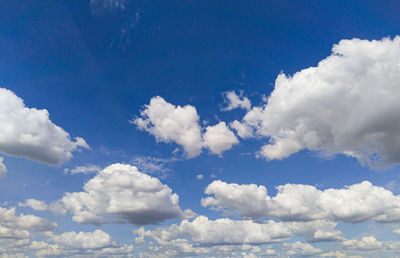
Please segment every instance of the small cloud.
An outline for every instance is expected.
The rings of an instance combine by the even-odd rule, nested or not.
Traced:
[[[228,105],[220,110],[225,111],[229,111],[238,108],[242,108],[246,110],[250,110],[251,108],[251,103],[249,99],[247,97],[243,96],[243,92],[241,91],[240,91],[238,96],[235,92],[236,91],[229,91],[222,93],[222,94],[224,98],[224,103]]]
[[[5,177],[5,176],[7,172],[7,168],[3,162],[3,157],[0,157],[0,179],[4,177]]]
[[[143,171],[144,173],[151,174],[155,174],[157,173],[163,175],[165,177],[167,172],[171,171],[170,164],[177,161],[180,159],[174,158],[166,159],[153,157],[149,156],[139,156],[134,158],[131,162],[131,164],[132,164],[139,168],[139,170]]]
[[[197,174],[199,175],[196,175],[196,179],[201,180],[205,177],[201,174]]]
[[[88,165],[82,166],[76,166],[75,168],[71,169],[66,168],[64,169],[64,173],[66,174],[70,173],[71,174],[76,174],[80,173],[85,174],[94,173],[98,173],[101,169],[101,167],[95,165],[89,164]]]
[[[24,203],[19,202],[18,205],[20,207],[29,207],[36,211],[43,211],[48,209],[48,205],[44,202],[39,200],[33,199],[26,199]]]
[[[125,4],[126,0],[91,0],[90,2],[90,6],[92,13],[92,15],[96,15],[101,14],[107,12],[113,13],[117,11],[122,11],[126,9],[126,5]]]

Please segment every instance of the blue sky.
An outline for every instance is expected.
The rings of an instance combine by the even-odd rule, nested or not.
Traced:
[[[157,257],[161,256],[274,257],[393,257],[400,253],[400,179],[398,171],[400,160],[400,93],[399,89],[400,71],[399,5],[393,1],[175,1],[86,0],[82,1],[4,1],[0,3],[0,200],[0,253],[14,257]]]

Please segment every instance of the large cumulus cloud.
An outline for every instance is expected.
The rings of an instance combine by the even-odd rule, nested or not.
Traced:
[[[271,217],[282,220],[289,221],[308,221],[324,219],[353,223],[369,220],[374,220],[378,222],[400,222],[400,197],[395,195],[390,191],[382,187],[375,186],[367,181],[357,184],[352,185],[342,189],[336,189],[332,188],[324,190],[319,190],[313,186],[309,185],[295,184],[286,184],[277,187],[278,192],[276,196],[270,196],[264,186],[258,186],[254,184],[245,185],[231,184],[217,180],[207,186],[205,193],[213,196],[207,197],[202,199],[202,206],[217,209],[228,209],[235,212],[241,217],[257,219],[265,217]]]
[[[270,142],[261,148],[260,154],[268,159],[282,159],[303,149],[318,151],[323,151],[329,154],[344,154],[358,159],[361,163],[373,166],[386,166],[400,163],[400,87],[400,37],[369,41],[357,39],[341,40],[338,44],[333,46],[332,54],[320,62],[317,67],[312,67],[299,71],[292,76],[281,74],[276,79],[274,89],[265,105],[252,108],[245,116],[241,122],[235,121],[230,125],[238,130],[239,135],[246,137],[254,136],[267,138]]]
[[[62,199],[50,204],[50,209],[55,212],[69,212],[72,216],[73,220],[80,223],[88,223],[99,224],[115,222],[116,223],[129,223],[141,225],[148,224],[156,224],[168,219],[181,218],[193,213],[189,211],[185,212],[180,209],[179,204],[179,198],[168,186],[163,184],[156,178],[140,172],[135,166],[120,164],[114,164],[107,167],[101,171],[84,185],[82,192],[78,192],[66,193]]]
[[[42,110],[26,107],[22,99],[15,95],[12,91],[0,87],[0,152],[5,154],[23,157],[52,165],[58,165],[72,157],[72,152],[76,150],[80,147],[89,148],[89,147],[83,138],[77,137],[73,141],[67,132],[60,127],[56,125],[50,120],[48,111],[44,109]]]

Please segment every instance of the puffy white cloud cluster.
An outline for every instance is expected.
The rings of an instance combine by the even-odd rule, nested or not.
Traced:
[[[211,152],[216,154],[221,155],[223,151],[225,151],[231,149],[233,145],[234,145],[240,142],[238,140],[232,131],[226,126],[225,122],[219,122],[219,123],[213,126],[207,126],[206,131],[203,136],[205,146],[209,148]]]
[[[223,95],[225,99],[225,103],[228,105],[221,110],[225,111],[229,111],[238,108],[242,108],[248,110],[252,109],[251,108],[251,105],[250,101],[247,97],[243,96],[243,94],[241,91],[239,95],[236,94],[235,91],[226,91],[228,92],[224,92]]]
[[[81,223],[88,223],[99,224],[115,222],[116,223],[129,223],[141,225],[148,224],[156,224],[168,219],[181,218],[191,214],[191,211],[182,211],[179,206],[179,198],[168,186],[163,184],[158,179],[140,172],[135,166],[120,164],[114,164],[107,167],[101,171],[84,185],[84,191],[80,192],[67,193],[59,200],[50,205],[50,209],[55,212],[65,211],[71,214],[74,221]]]
[[[352,185],[342,189],[327,189],[322,191],[310,185],[292,184],[281,185],[277,187],[278,193],[273,197],[269,196],[265,187],[252,184],[248,185],[229,184],[218,180],[213,182],[206,188],[205,193],[214,196],[203,198],[201,202],[203,207],[210,207],[216,209],[227,209],[235,211],[241,217],[257,219],[264,217],[271,217],[287,221],[308,221],[324,219],[353,223],[369,220],[374,220],[378,222],[396,222],[400,221],[400,197],[395,195],[390,191],[382,187],[375,186],[367,181],[357,184]]]
[[[0,207],[0,226],[5,227],[11,229],[28,230],[41,231],[51,231],[56,229],[57,225],[56,223],[49,222],[48,220],[32,215],[23,215],[25,214],[16,215],[16,211],[14,207],[9,209]]]
[[[381,40],[362,40],[358,39],[344,40],[333,46],[332,54],[320,62],[317,67],[311,67],[300,71],[291,76],[280,74],[275,81],[275,87],[264,106],[254,107],[246,114],[241,122],[236,121],[231,124],[241,137],[266,137],[271,142],[261,148],[260,154],[269,159],[282,159],[303,149],[322,151],[329,154],[342,154],[356,158],[363,164],[367,164],[371,166],[386,166],[400,163],[400,118],[398,114],[400,110],[400,63],[400,36],[393,39],[385,38]]]
[[[39,211],[43,211],[48,209],[48,205],[43,201],[34,199],[26,199],[25,202],[21,203],[20,201],[18,204],[18,206],[23,207],[29,207],[33,209],[34,210]]]
[[[7,168],[5,164],[3,162],[3,157],[0,157],[0,179],[4,177],[5,177],[5,176],[7,173]]]
[[[355,239],[349,240],[344,240],[342,243],[343,248],[347,249],[365,251],[380,249],[383,247],[383,242],[382,242],[378,240],[373,236],[367,236],[363,237],[359,240]]]
[[[48,231],[52,231],[56,229],[58,224],[52,223],[47,220],[46,219],[31,215],[23,215],[25,214],[16,215],[16,211],[14,207],[9,209],[0,207],[0,240],[5,241],[15,241],[20,240],[29,239],[32,231],[41,232]]]
[[[284,242],[294,236],[303,236],[309,241],[315,242],[322,241],[334,241],[342,239],[340,232],[334,229],[337,224],[326,221],[298,222],[275,222],[271,220],[263,222],[257,222],[250,220],[234,220],[226,218],[211,220],[204,216],[197,216],[193,221],[184,220],[179,224],[174,224],[168,227],[160,227],[153,230],[147,230],[141,228],[132,232],[137,236],[134,240],[138,243],[143,243],[147,237],[159,245],[170,248],[172,242],[185,243],[190,246],[205,246],[209,247],[227,245],[255,245]]]
[[[80,147],[89,148],[89,147],[83,138],[77,137],[72,141],[69,134],[60,127],[56,125],[50,120],[48,111],[44,109],[40,110],[26,107],[22,99],[15,95],[12,91],[0,87],[0,125],[0,152],[5,154],[23,157],[52,165],[58,165],[72,157],[72,152],[76,150]]]
[[[134,257],[133,254],[134,249],[132,245],[128,245],[119,243],[108,234],[101,230],[96,230],[93,232],[66,232],[59,235],[49,232],[46,233],[48,239],[39,241],[21,240],[8,243],[7,248],[0,247],[0,252],[11,257],[27,257],[26,255],[37,257]]]
[[[151,99],[149,104],[141,111],[141,116],[132,121],[139,129],[147,132],[154,136],[157,141],[168,143],[174,142],[183,147],[187,157],[192,158],[201,154],[203,146],[209,148],[212,153],[220,155],[224,151],[231,149],[233,145],[238,143],[238,140],[232,131],[228,128],[223,121],[213,126],[208,126],[203,136],[202,129],[199,123],[199,117],[197,113],[196,108],[190,105],[182,106],[176,106],[167,102],[161,96],[156,96]]]
[[[318,254],[322,253],[322,249],[318,249],[309,244],[297,241],[295,242],[290,244],[288,243],[283,243],[283,248],[286,252],[287,255],[292,256],[309,256]]]

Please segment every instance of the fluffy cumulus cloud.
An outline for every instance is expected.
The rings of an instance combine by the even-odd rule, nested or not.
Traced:
[[[283,249],[287,252],[285,253],[291,257],[294,256],[309,256],[319,254],[323,251],[320,249],[318,249],[309,244],[305,243],[302,243],[298,241],[290,244],[288,243],[284,243],[283,245]]]
[[[70,135],[60,127],[56,125],[50,120],[48,111],[44,109],[42,110],[26,107],[22,99],[15,95],[12,91],[0,87],[0,125],[0,152],[5,154],[23,157],[52,165],[58,165],[72,157],[72,152],[77,150],[79,147],[90,148],[83,138],[77,137],[72,141]]]
[[[174,142],[183,147],[187,157],[192,158],[200,155],[203,147],[209,148],[212,153],[220,155],[224,151],[231,149],[233,145],[238,143],[238,140],[232,131],[228,128],[224,122],[220,122],[213,126],[208,126],[205,133],[202,135],[202,129],[199,123],[199,117],[197,113],[196,108],[190,105],[182,106],[176,106],[167,102],[161,97],[157,96],[150,99],[150,104],[146,105],[141,112],[141,116],[131,121],[141,130],[148,132],[155,137],[157,141],[168,143]]]
[[[16,214],[16,208],[11,208],[7,209],[7,208],[0,207],[0,240],[7,240],[16,241],[16,239],[28,239],[30,236],[30,232],[33,231],[37,232],[52,231],[57,228],[57,224],[47,221],[49,220],[32,215]]]
[[[137,236],[136,241],[143,241],[144,238],[150,238],[162,245],[166,245],[172,241],[181,238],[187,239],[196,243],[210,246],[212,245],[235,244],[260,244],[265,243],[280,242],[285,240],[292,236],[290,230],[278,222],[270,221],[263,223],[258,223],[248,220],[239,221],[226,218],[211,220],[204,216],[199,216],[192,221],[184,220],[179,224],[174,224],[168,227],[160,227],[156,229],[147,231],[142,228],[133,232]]]
[[[3,157],[0,157],[0,179],[4,177],[5,177],[5,176],[7,173],[7,168],[5,164],[3,162]]]
[[[132,122],[137,125],[139,129],[146,131],[155,136],[157,141],[166,142],[175,142],[183,147],[186,153],[189,158],[199,155],[203,146],[201,135],[201,128],[199,124],[199,117],[196,110],[193,106],[187,105],[183,107],[174,105],[167,102],[161,97],[157,96],[152,98],[149,105],[145,105],[145,109],[141,111],[141,118],[137,118]]]
[[[383,243],[375,238],[374,236],[366,236],[364,237],[363,237],[359,240],[356,239],[348,240],[343,241],[342,244],[343,248],[347,249],[365,251],[380,249],[383,247]]]
[[[80,192],[66,193],[62,199],[50,204],[50,209],[55,212],[69,212],[72,216],[73,220],[80,223],[91,223],[95,224],[112,223],[130,223],[139,225],[148,224],[156,224],[168,219],[180,218],[192,214],[191,211],[182,211],[179,206],[179,198],[168,186],[163,184],[156,178],[140,172],[135,166],[119,164],[113,164],[100,171],[97,175],[86,183],[83,187],[84,191]]]
[[[104,231],[100,230],[96,230],[93,232],[66,232],[59,235],[53,234],[48,234],[48,239],[46,242],[46,248],[37,251],[36,254],[40,256],[73,256],[77,255],[91,257],[114,257],[118,256],[127,257],[133,257],[133,245],[128,245],[120,244]]]
[[[378,222],[396,222],[400,221],[400,196],[393,195],[392,192],[382,187],[375,186],[367,181],[357,184],[352,185],[342,189],[333,189],[319,190],[313,186],[297,184],[290,184],[282,185],[277,187],[278,193],[273,197],[268,195],[267,189],[263,186],[258,186],[253,184],[247,185],[230,184],[218,180],[213,182],[206,188],[205,193],[212,196],[201,199],[203,207],[210,207],[214,209],[228,209],[236,212],[238,216],[256,219],[264,217],[271,217],[287,221],[308,221],[324,219],[353,223],[369,220],[374,220]]]
[[[0,251],[7,257],[66,257],[134,257],[133,254],[134,249],[132,245],[121,244],[115,240],[107,233],[101,230],[96,230],[92,232],[66,232],[58,235],[48,231],[46,234],[47,239],[39,241],[23,240],[15,241],[8,244],[7,249],[0,247]]]
[[[21,203],[22,202],[18,203],[18,206],[23,207],[29,207],[33,209],[34,210],[39,211],[43,211],[48,209],[48,205],[44,202],[39,200],[33,199],[26,199],[25,202]]]
[[[239,141],[238,140],[232,131],[226,126],[225,122],[219,122],[219,123],[213,126],[207,126],[206,131],[203,136],[204,141],[205,145],[209,148],[211,152],[220,155],[224,151],[231,149],[233,145],[238,143]]]
[[[270,143],[262,147],[260,154],[269,159],[281,159],[301,150],[306,149],[334,154],[340,153],[356,158],[363,164],[367,164],[371,166],[386,166],[400,163],[400,118],[398,114],[400,110],[400,67],[399,63],[400,55],[400,37],[369,41],[357,39],[343,40],[333,47],[332,54],[320,62],[317,67],[311,67],[298,72],[291,76],[280,74],[275,81],[275,87],[264,106],[255,107],[248,112],[241,122],[235,121],[232,127],[238,130],[238,134],[244,137],[255,136],[268,138]]]
[[[254,257],[261,256],[276,255],[276,251],[270,247],[261,245],[272,243],[281,243],[295,236],[303,236],[309,241],[318,236],[319,232],[332,230],[333,224],[325,221],[309,222],[276,222],[271,220],[262,222],[257,222],[250,220],[234,220],[226,218],[211,220],[204,216],[200,216],[191,221],[185,219],[179,224],[175,224],[165,227],[161,227],[151,230],[146,230],[142,228],[133,231],[136,243],[147,248],[149,241],[155,245],[150,247],[148,251],[158,255],[162,254],[178,256],[194,254],[211,254],[219,256],[241,257],[245,256]],[[242,251],[241,255],[226,254],[229,252],[236,252]]]
[[[240,95],[238,95],[234,92],[236,91],[228,91],[223,93],[224,98],[227,105],[227,106],[222,109],[224,111],[229,111],[233,109],[240,108],[247,109],[245,110],[250,110],[251,106],[251,104],[248,98],[244,96],[242,92],[240,92]]]

